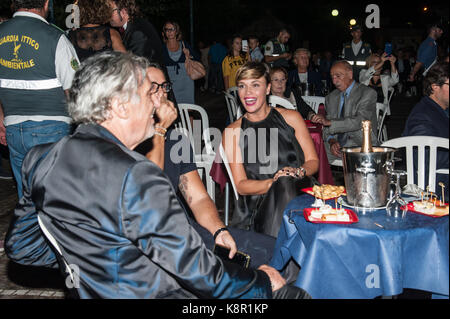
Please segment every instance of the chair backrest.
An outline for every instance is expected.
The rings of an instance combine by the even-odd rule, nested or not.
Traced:
[[[286,99],[278,96],[272,95],[270,95],[269,98],[269,103],[272,107],[276,107],[274,106],[279,105],[287,109],[296,110],[295,106],[289,101]]]
[[[238,88],[239,87],[236,86],[232,87],[228,89],[227,89],[226,93],[230,94],[236,99],[238,99],[239,98],[238,93]]]
[[[206,153],[213,155],[214,153],[210,138],[211,134],[210,133],[209,121],[207,113],[204,108],[198,105],[192,104],[187,104],[179,103],[178,107],[180,114],[183,130],[187,132],[193,149],[195,154],[201,154],[202,152],[201,146],[202,146],[201,139],[204,142]],[[201,117],[201,125],[191,125],[193,124],[197,124],[199,121],[194,119],[192,123],[190,117],[189,112],[198,112]],[[201,140],[196,141],[195,138],[200,132]]]
[[[395,88],[393,87],[389,87],[388,92],[388,102],[390,105],[390,102],[394,94],[395,90]]]
[[[431,191],[435,192],[436,188],[436,171],[437,147],[449,149],[449,139],[440,137],[426,136],[408,136],[406,137],[402,137],[389,140],[382,144],[382,146],[398,148],[406,148],[406,158],[407,180],[407,184],[414,184],[414,155],[413,148],[417,147],[417,176],[418,180],[417,184],[421,189],[425,190],[428,185]],[[429,146],[429,153],[428,182],[426,185],[425,176],[426,169],[425,166],[425,148]]]
[[[58,243],[56,240],[43,223],[41,218],[39,214],[37,214],[38,223],[40,228],[45,236],[56,251],[60,260],[63,262],[65,268],[65,272],[69,275],[73,283],[77,282],[79,278],[75,278],[76,274],[75,274],[62,254],[61,248],[60,248]],[[76,291],[71,291],[72,294],[77,295]]]
[[[224,93],[224,94],[227,106],[230,123],[234,122],[237,118],[237,112],[238,108],[235,97],[229,93],[225,92]]]
[[[307,104],[314,110],[314,112],[318,113],[319,106],[322,102],[324,105],[325,101],[325,97],[317,96],[302,96],[302,98],[305,102]]]
[[[238,200],[239,196],[233,177],[230,166],[229,167],[229,162],[226,155],[225,151],[223,148],[222,143],[220,143],[219,148],[220,155],[224,164],[228,175],[231,182],[234,193],[236,200]]]
[[[386,136],[383,136],[383,127],[388,108],[388,106],[382,103],[376,103],[377,124],[377,137],[378,141],[383,142],[385,142],[387,138]]]

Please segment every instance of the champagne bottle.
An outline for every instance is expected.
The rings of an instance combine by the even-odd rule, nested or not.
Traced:
[[[366,153],[371,153],[373,150],[371,136],[372,126],[371,121],[367,120],[366,121],[362,121],[363,141],[362,140],[361,152]]]

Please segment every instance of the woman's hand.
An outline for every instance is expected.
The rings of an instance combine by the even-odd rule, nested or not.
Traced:
[[[166,129],[177,119],[177,111],[174,105],[174,103],[169,100],[164,96],[164,95],[160,97],[159,106],[156,110],[155,113],[156,113],[158,122],[156,123]]]
[[[182,47],[184,48],[182,49],[184,54],[185,54],[186,59],[190,59],[191,57],[189,49],[186,48],[186,47]]]
[[[396,60],[397,60],[395,56],[393,54],[391,55],[390,56],[387,60],[389,60],[391,64],[395,64]]]
[[[274,176],[273,180],[276,181],[279,177],[284,176],[291,176],[297,178],[303,178],[305,173],[301,172],[300,168],[286,167],[277,172]]]

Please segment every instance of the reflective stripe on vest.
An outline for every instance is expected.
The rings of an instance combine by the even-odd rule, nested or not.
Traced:
[[[0,79],[0,88],[10,89],[29,90],[47,90],[62,87],[62,85],[59,80],[60,79],[54,78],[56,79],[40,80],[18,80],[4,79]]]
[[[358,66],[366,66],[366,62],[364,61],[347,61],[351,66],[352,64],[352,66],[356,64]]]

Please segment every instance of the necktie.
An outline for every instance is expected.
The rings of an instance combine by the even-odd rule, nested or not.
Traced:
[[[345,144],[347,139],[346,137],[346,133],[341,133],[337,134],[337,139],[339,143],[341,146],[342,148]],[[342,96],[343,96],[343,103],[339,114],[339,118],[344,118],[345,110],[345,105],[347,93],[345,91]]]
[[[345,106],[347,93],[343,93],[342,98],[343,96],[343,103],[339,114],[339,118],[344,118],[345,110]]]

